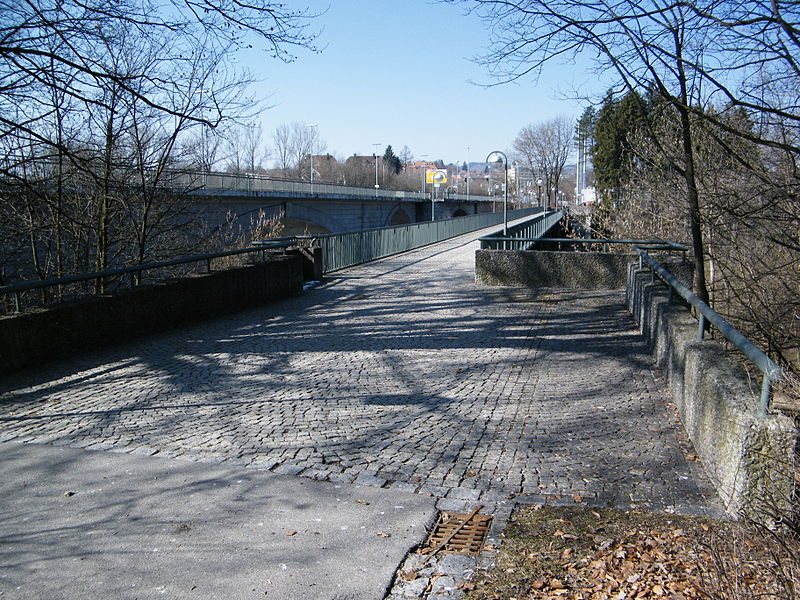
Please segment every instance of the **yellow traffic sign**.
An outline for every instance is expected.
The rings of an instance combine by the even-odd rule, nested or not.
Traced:
[[[427,170],[426,173],[426,180],[425,178],[427,184],[442,184],[447,183],[447,171],[444,169],[438,169],[434,170]]]

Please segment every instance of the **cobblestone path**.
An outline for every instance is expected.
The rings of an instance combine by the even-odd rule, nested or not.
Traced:
[[[517,290],[476,287],[473,279],[475,234],[335,274],[300,298],[168,333],[13,376],[0,383],[0,441],[25,441],[148,454],[240,465],[343,483],[354,482],[431,494],[452,501],[479,501],[488,505],[513,495],[525,501],[579,497],[589,503],[639,504],[700,513],[717,504],[700,467],[688,460],[659,378],[625,308],[621,291],[579,292],[552,290],[539,295]]]

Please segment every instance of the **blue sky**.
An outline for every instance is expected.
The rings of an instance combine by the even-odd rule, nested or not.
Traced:
[[[350,0],[315,0],[306,4],[314,11],[327,11],[311,25],[322,31],[318,43],[324,49],[318,54],[300,50],[297,61],[287,64],[259,57],[248,59],[249,68],[262,80],[254,89],[258,96],[267,96],[272,107],[261,114],[261,123],[268,138],[276,125],[295,121],[318,124],[320,136],[327,144],[327,151],[344,156],[373,153],[373,143],[390,144],[398,151],[406,144],[417,159],[427,154],[429,160],[465,161],[468,153],[473,161],[483,160],[492,149],[507,150],[521,127],[562,115],[578,117],[586,102],[568,99],[576,88],[596,94],[603,90],[585,87],[591,77],[580,67],[556,64],[536,80],[487,88],[470,82],[490,83],[485,70],[470,59],[482,51],[489,41],[486,26],[474,15],[465,15],[465,5],[448,5],[422,0],[372,0],[363,3]]]

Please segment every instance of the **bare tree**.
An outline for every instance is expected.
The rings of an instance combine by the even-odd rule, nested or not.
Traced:
[[[280,125],[273,130],[272,138],[276,159],[276,168],[281,170],[285,176],[300,177],[309,175],[309,173],[301,173],[301,167],[305,159],[312,154],[317,154],[325,151],[326,143],[320,139],[318,128],[302,122],[291,122],[293,123]]]
[[[305,158],[311,155],[323,152],[327,146],[320,138],[318,127],[299,122],[292,122],[291,127],[292,136],[293,166],[296,176],[301,178],[310,177],[310,172],[303,173],[301,169]],[[308,169],[311,168],[309,164]]]
[[[262,162],[268,157],[268,152],[263,143],[261,125],[250,124],[236,125],[225,132],[226,162],[226,171],[236,173],[253,173],[264,168]]]
[[[404,168],[406,164],[407,164],[413,160],[413,153],[407,145],[404,145],[400,152],[399,151],[398,156]]]
[[[275,167],[281,171],[284,176],[288,175],[291,168],[291,164],[293,156],[292,143],[292,128],[287,124],[281,124],[275,128],[272,134],[272,140],[275,153]]]
[[[513,149],[519,160],[525,164],[535,175],[545,181],[546,198],[550,198],[550,192],[553,188],[558,189],[561,183],[562,175],[573,141],[573,121],[564,115],[550,120],[533,125],[528,125],[522,129],[512,144]]]
[[[795,94],[771,94],[762,74],[787,83],[788,90],[796,90],[800,65],[797,60],[800,38],[794,2],[723,0],[709,3],[624,0],[527,0],[519,1],[469,0],[492,25],[492,48],[482,61],[499,81],[510,81],[538,73],[547,62],[568,59],[586,50],[597,57],[599,69],[616,73],[620,87],[629,90],[651,89],[677,110],[682,152],[672,166],[683,178],[695,265],[695,290],[702,299],[709,300],[705,268],[701,197],[698,189],[692,116],[709,120],[722,130],[746,137],[761,145],[797,152],[797,137],[775,136],[771,128],[779,126],[796,134],[800,118]],[[739,131],[704,110],[712,100],[733,108],[742,107],[758,114],[766,123],[761,132]]]
[[[54,88],[95,106],[103,106],[105,100],[98,91],[112,84],[146,104],[171,114],[180,114],[215,125],[219,115],[180,111],[169,99],[176,92],[193,93],[175,73],[193,62],[193,52],[206,48],[205,52],[231,51],[255,43],[263,44],[277,59],[292,60],[288,48],[308,46],[312,40],[305,29],[309,15],[266,0],[243,3],[233,0],[191,2],[187,0],[170,0],[159,5],[137,0],[121,2],[101,0],[50,2],[46,0],[0,0],[0,136],[28,134],[50,145],[53,140],[36,126],[50,113],[39,100],[42,87]],[[146,68],[120,72],[114,60],[115,48],[127,33],[143,47],[161,48],[158,59]],[[221,106],[214,100],[218,90],[209,86],[204,96],[211,106]]]
[[[257,125],[251,123],[243,127],[242,145],[243,147],[242,151],[244,162],[244,167],[247,172],[253,173],[264,168],[264,163],[269,157],[269,150],[264,143],[263,138],[263,130],[261,125]]]
[[[305,33],[308,15],[264,0],[244,4],[231,0],[211,4],[170,0],[159,5],[137,0],[114,2],[107,0],[49,2],[0,0],[0,173],[4,184],[0,197],[0,219],[3,242],[0,248],[0,264],[8,277],[46,277],[124,263],[139,262],[184,246],[197,236],[182,235],[185,213],[178,194],[168,197],[162,192],[171,167],[179,166],[213,167],[214,129],[227,118],[245,115],[252,102],[242,91],[250,79],[245,73],[230,71],[229,53],[259,40],[280,60],[292,60],[287,48],[308,46],[313,38]],[[196,161],[185,158],[194,151]]]

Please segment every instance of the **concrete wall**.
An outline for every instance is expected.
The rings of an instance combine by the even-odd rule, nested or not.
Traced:
[[[651,282],[649,271],[638,270],[638,265],[630,265],[627,293],[629,307],[653,351],[659,366],[665,374],[673,401],[678,407],[682,421],[698,454],[730,513],[736,515],[746,515],[762,521],[771,521],[773,509],[787,508],[793,492],[794,451],[797,435],[793,420],[781,414],[773,414],[761,419],[755,415],[760,393],[760,378],[751,380],[740,366],[725,354],[724,349],[717,342],[697,340],[697,322],[683,305],[670,303],[665,285]]]
[[[198,276],[184,278],[163,284],[142,286],[113,296],[94,298],[28,313],[0,317],[0,374],[17,370],[80,351],[129,339],[139,335],[155,332],[296,295],[302,292],[303,262],[300,256],[279,256],[260,264]]]
[[[635,260],[633,255],[626,253],[616,253],[528,251],[500,250],[477,250],[476,255],[476,282],[485,285],[538,288],[543,287],[564,287],[574,289],[622,289],[626,285],[628,265]]]

